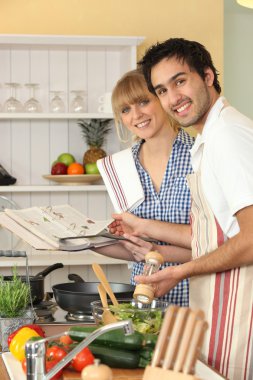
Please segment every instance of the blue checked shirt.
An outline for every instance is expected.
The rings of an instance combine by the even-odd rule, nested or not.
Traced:
[[[195,140],[187,134],[183,129],[180,129],[173,145],[172,151],[160,189],[159,193],[156,192],[149,175],[142,166],[138,158],[139,150],[144,140],[140,141],[132,147],[132,152],[145,195],[145,199],[141,205],[136,208],[133,212],[138,217],[183,224],[189,224],[190,200],[190,191],[187,185],[186,179],[186,175],[192,172],[190,150]],[[160,299],[182,306],[188,306],[189,302],[189,286],[187,278],[181,282],[167,294]],[[134,263],[131,276],[131,284],[135,285],[134,276],[142,274],[144,265],[143,263]],[[180,264],[167,262],[160,268],[162,269],[166,267]],[[160,245],[167,245],[163,242],[159,242]]]

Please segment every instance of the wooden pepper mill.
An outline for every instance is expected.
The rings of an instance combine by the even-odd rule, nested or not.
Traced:
[[[143,275],[148,276],[149,276],[155,273],[159,270],[160,265],[163,264],[164,260],[162,255],[156,251],[151,251],[145,255],[145,262],[146,262],[144,266]],[[149,304],[153,301],[155,290],[152,284],[138,284],[135,289],[133,296],[136,300],[142,302],[140,303]]]

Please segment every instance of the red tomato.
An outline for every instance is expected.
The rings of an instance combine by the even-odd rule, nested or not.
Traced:
[[[22,367],[23,370],[26,375],[27,372],[27,367],[26,358],[24,358],[21,363]]]
[[[59,338],[60,343],[62,343],[64,345],[69,345],[73,343],[73,341],[68,335],[64,335]]]
[[[94,363],[94,359],[95,359],[92,353],[89,349],[90,348],[86,347],[81,351],[72,359],[71,364],[74,369],[79,372],[81,372],[83,368],[85,368],[87,365],[92,364]]]
[[[52,347],[47,348],[46,353],[46,360],[49,361],[54,361],[58,362],[64,358],[67,354],[65,350],[60,347],[56,346],[52,346]]]
[[[48,372],[59,362],[55,361],[51,360],[52,361],[46,361],[46,372]],[[53,376],[50,380],[54,380],[58,379],[62,376],[63,370],[60,370],[57,374]]]

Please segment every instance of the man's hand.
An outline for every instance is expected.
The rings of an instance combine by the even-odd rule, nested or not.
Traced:
[[[167,267],[150,276],[142,276],[144,275],[135,276],[134,280],[138,283],[151,284],[154,286],[155,292],[155,297],[160,297],[166,294],[180,282],[184,277],[182,277],[181,268],[184,265],[181,265],[177,266]]]
[[[137,217],[134,215],[130,213],[126,212],[119,214],[112,214],[112,217],[116,220],[110,224],[109,227],[110,232],[117,235],[122,235],[125,233],[131,234],[138,235],[138,225],[142,219]]]

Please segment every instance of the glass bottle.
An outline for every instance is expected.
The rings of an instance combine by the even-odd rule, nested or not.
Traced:
[[[145,262],[146,262],[144,266],[143,273],[144,276],[149,276],[155,273],[159,270],[160,265],[163,264],[164,260],[162,255],[156,251],[151,251],[145,255]],[[141,284],[141,283],[136,286],[133,296],[136,300],[142,303],[147,304],[151,303],[154,297],[155,290],[152,284]]]

